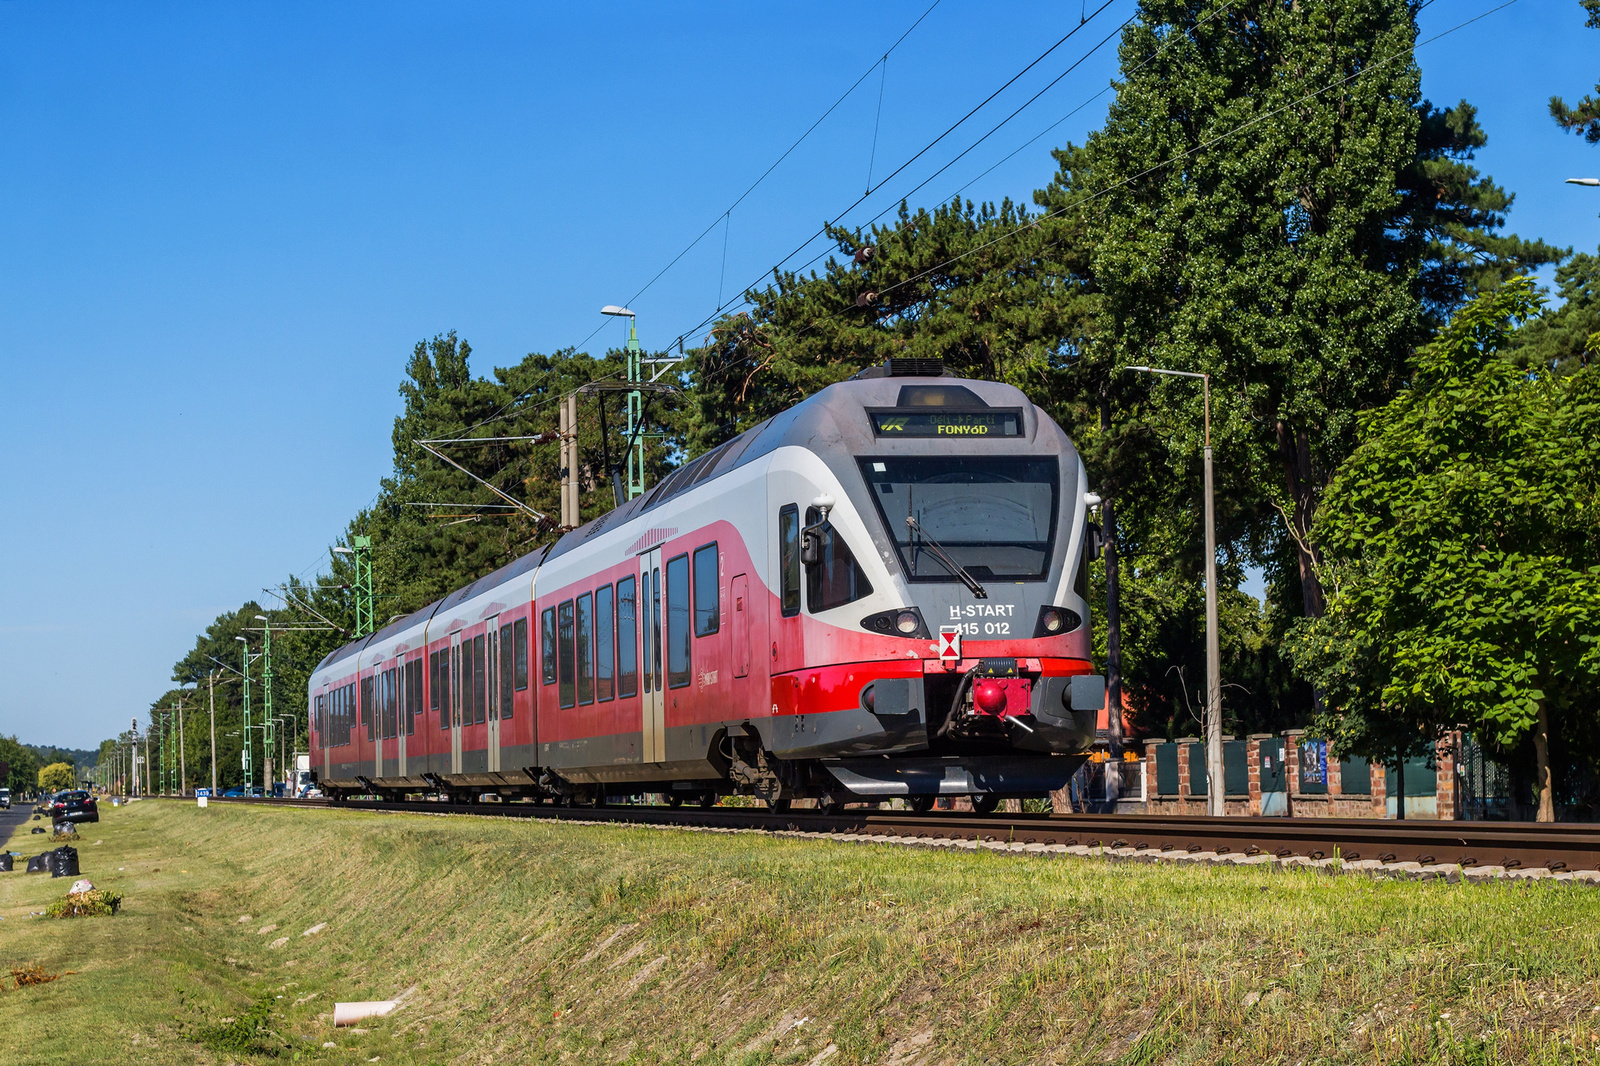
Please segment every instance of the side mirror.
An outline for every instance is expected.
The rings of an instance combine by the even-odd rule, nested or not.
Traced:
[[[824,523],[805,528],[801,534],[800,557],[803,564],[808,566],[817,564],[821,562],[821,533]]]

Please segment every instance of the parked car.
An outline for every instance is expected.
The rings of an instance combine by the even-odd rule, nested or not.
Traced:
[[[234,787],[226,790],[222,794],[222,798],[242,798],[246,795],[243,787]]]
[[[50,814],[54,823],[68,822],[81,823],[98,822],[98,812],[95,799],[89,792],[82,790],[68,790],[55,794],[50,803]]]
[[[0,808],[9,809],[11,805],[11,797],[9,788],[0,788]]]

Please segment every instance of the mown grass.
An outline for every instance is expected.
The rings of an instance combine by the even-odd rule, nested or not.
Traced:
[[[27,916],[66,890],[64,880],[0,874],[0,972],[30,964],[73,975],[0,994],[0,1058],[9,1063],[441,1062],[704,1063],[1042,1063],[1570,1063],[1600,1059],[1600,890],[1549,884],[1410,883],[1259,869],[1158,866],[540,823],[145,802],[113,811],[84,833],[83,874],[126,897],[119,916],[58,921]],[[331,1028],[333,1001],[391,998],[415,985],[402,1011],[354,1031]]]

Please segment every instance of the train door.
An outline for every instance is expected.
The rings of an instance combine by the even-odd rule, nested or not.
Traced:
[[[664,685],[662,666],[662,581],[661,550],[656,548],[640,556],[640,611],[642,619],[643,647],[641,706],[642,710],[642,735],[641,760],[646,763],[665,762]]]
[[[409,673],[404,654],[397,656],[396,699],[396,731],[397,775],[403,778],[408,775],[407,741],[406,730],[406,710],[410,705],[408,701],[410,697]]]
[[[461,634],[458,630],[450,635],[449,662],[450,677],[448,713],[450,717],[451,755],[450,774],[462,774],[462,714],[464,698],[468,698],[462,691],[462,669],[463,643]]]
[[[326,780],[332,777],[331,767],[332,763],[331,729],[333,696],[331,685],[326,683],[322,686],[321,707],[318,725],[319,729],[318,744],[320,745],[321,779]]]
[[[485,638],[486,660],[478,665],[487,671],[486,688],[487,710],[486,734],[487,756],[487,772],[500,772],[500,740],[499,701],[500,697],[498,641],[499,637],[498,616],[491,616],[488,620]]]

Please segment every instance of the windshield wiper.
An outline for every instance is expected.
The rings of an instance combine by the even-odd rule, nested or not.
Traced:
[[[922,538],[938,560],[978,598],[987,599],[986,590],[966,569],[955,561],[926,531],[914,515],[907,515],[906,524]]]

